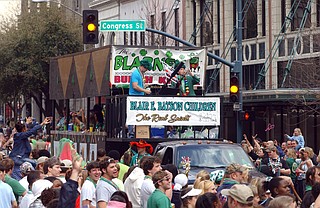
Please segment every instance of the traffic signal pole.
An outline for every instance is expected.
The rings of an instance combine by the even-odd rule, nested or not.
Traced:
[[[242,122],[240,118],[240,114],[243,109],[243,97],[242,92],[243,84],[243,80],[242,59],[242,52],[243,54],[242,47],[242,29],[243,31],[242,24],[242,0],[237,0],[236,6],[237,14],[237,23],[236,27],[237,41],[237,60],[235,63],[235,67],[230,71],[233,72],[238,73],[239,77],[239,102],[236,111],[237,119],[236,117],[237,123],[237,143],[240,143],[242,139]]]

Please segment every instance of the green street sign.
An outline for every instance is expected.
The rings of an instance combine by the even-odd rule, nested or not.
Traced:
[[[145,20],[104,20],[100,21],[100,31],[145,31],[146,27]]]

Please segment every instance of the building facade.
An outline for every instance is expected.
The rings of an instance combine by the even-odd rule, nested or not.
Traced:
[[[284,140],[284,134],[292,134],[294,128],[300,127],[308,145],[316,149],[318,145],[317,138],[320,134],[317,127],[320,122],[319,117],[319,84],[320,26],[320,0],[303,0],[299,1],[287,0],[268,1],[264,0],[242,0],[243,10],[243,96],[243,109],[255,111],[255,121],[243,122],[243,131],[249,135],[257,134],[262,139],[273,139]],[[231,62],[236,61],[236,42],[235,27],[237,22],[236,7],[236,0],[113,0],[94,0],[89,3],[90,8],[99,10],[100,19],[146,19],[148,27],[169,33],[198,46],[204,46],[211,52]],[[236,123],[232,105],[228,100],[230,72],[230,68],[208,57],[206,76],[206,84],[203,90],[208,95],[216,95],[224,97],[224,127],[220,133],[221,138],[235,139],[236,133],[228,128]],[[147,32],[101,32],[99,46],[112,44],[127,45],[182,46],[182,44],[164,37]]]

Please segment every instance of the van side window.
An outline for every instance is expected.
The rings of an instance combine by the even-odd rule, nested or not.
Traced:
[[[173,164],[173,148],[169,147],[166,149],[166,150],[162,160],[162,163],[163,165],[168,164]]]

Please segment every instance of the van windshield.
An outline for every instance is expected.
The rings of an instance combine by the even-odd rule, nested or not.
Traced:
[[[207,145],[209,146],[203,145],[184,145],[186,146],[181,146],[177,148],[176,160],[176,164],[177,164],[179,168],[183,157],[189,157],[191,161],[191,166],[200,167],[217,168],[226,167],[232,163],[236,163],[241,165],[245,165],[249,167],[254,167],[248,156],[245,152],[240,146],[232,145],[233,146],[227,145]]]

